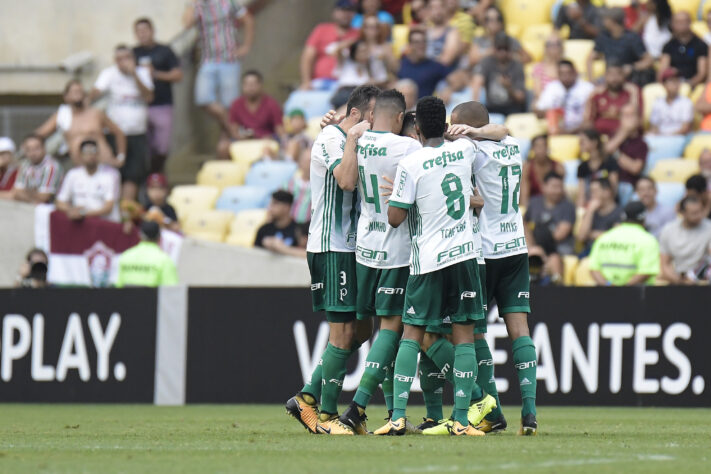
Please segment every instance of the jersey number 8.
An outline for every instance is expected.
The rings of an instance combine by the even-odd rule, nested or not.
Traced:
[[[448,173],[444,178],[441,184],[442,191],[446,198],[447,214],[452,218],[456,220],[461,219],[465,212],[465,198],[462,192],[463,188],[460,178],[456,175],[452,173]]]

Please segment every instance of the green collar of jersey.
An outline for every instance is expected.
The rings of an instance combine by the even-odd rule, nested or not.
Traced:
[[[368,130],[368,132],[373,133],[382,134],[386,134],[391,132],[385,131],[380,131],[372,130]]]
[[[341,133],[343,133],[344,136],[347,136],[346,132],[338,125],[334,125],[334,127],[338,129]]]

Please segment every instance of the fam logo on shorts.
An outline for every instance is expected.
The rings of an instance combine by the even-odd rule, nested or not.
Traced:
[[[322,290],[324,287],[323,283],[321,282],[317,283],[315,283],[311,284],[311,291],[313,291]]]

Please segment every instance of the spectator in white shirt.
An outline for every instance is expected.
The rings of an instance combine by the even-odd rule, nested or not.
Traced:
[[[126,134],[127,145],[125,161],[121,169],[122,182],[122,199],[136,200],[138,188],[144,181],[147,175],[148,147],[146,132],[148,117],[148,104],[152,103],[154,86],[149,68],[137,66],[132,50],[123,44],[115,48],[115,64],[101,71],[90,94],[90,99],[93,100],[104,94],[108,94],[109,102],[106,115]]]
[[[692,101],[679,93],[681,81],[678,71],[674,68],[669,68],[662,73],[661,80],[664,87],[667,93],[666,97],[660,97],[654,102],[650,118],[650,134],[661,135],[684,135],[690,132],[693,123],[694,115],[694,109]]]
[[[74,168],[67,173],[59,193],[56,199],[56,206],[58,210],[65,212],[68,217],[73,220],[79,220],[85,217],[100,217],[117,222],[119,221],[119,216],[117,202],[119,192],[118,188],[119,176],[116,170],[106,165],[99,165],[99,150],[96,140],[84,140],[80,146],[80,154],[83,166]]]
[[[562,114],[562,119],[559,123],[557,132],[564,134],[575,134],[581,131],[584,120],[585,105],[594,90],[594,85],[584,80],[580,79],[573,63],[568,60],[561,60],[558,67],[558,79],[548,84],[543,90],[539,99],[534,108],[540,118],[550,114]]]
[[[676,218],[676,212],[673,206],[665,205],[657,201],[657,191],[656,182],[651,178],[647,176],[641,176],[638,180],[635,186],[635,190],[638,197],[645,207],[646,211],[645,222],[644,220],[645,227],[654,237],[658,239],[664,226]]]

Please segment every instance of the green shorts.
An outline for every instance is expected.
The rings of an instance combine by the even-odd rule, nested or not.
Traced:
[[[332,317],[327,318],[331,322],[345,322],[355,319],[356,299],[356,285],[355,254],[348,252],[333,252],[313,253],[307,252],[307,260],[311,276],[311,290],[313,311],[327,311],[327,316],[331,313],[352,313],[344,321],[338,320],[331,321]]]
[[[409,275],[409,266],[393,268],[373,268],[357,263],[356,265],[357,289],[358,287],[356,309],[358,319],[366,319],[373,316],[387,316],[402,315],[405,297],[405,290]]]
[[[530,293],[530,282],[528,262],[528,254],[520,254],[499,259],[486,259],[486,294],[488,299],[487,304],[494,298],[497,302],[499,314],[503,316],[504,314],[517,312],[530,313],[529,297]]]
[[[436,271],[420,275],[410,275],[407,284],[403,317],[403,323],[414,326],[438,326],[448,317],[451,323],[466,324],[473,324],[476,320],[484,318],[479,277],[475,260],[467,260]]]
[[[481,284],[485,282],[486,274],[486,264],[477,264],[481,291],[481,300],[483,304],[484,314],[484,318],[475,320],[474,325],[474,334],[485,334],[487,331],[487,314],[485,284]],[[426,328],[426,332],[445,335],[448,335],[452,333],[451,326],[451,321],[446,318],[438,325],[428,325]]]

